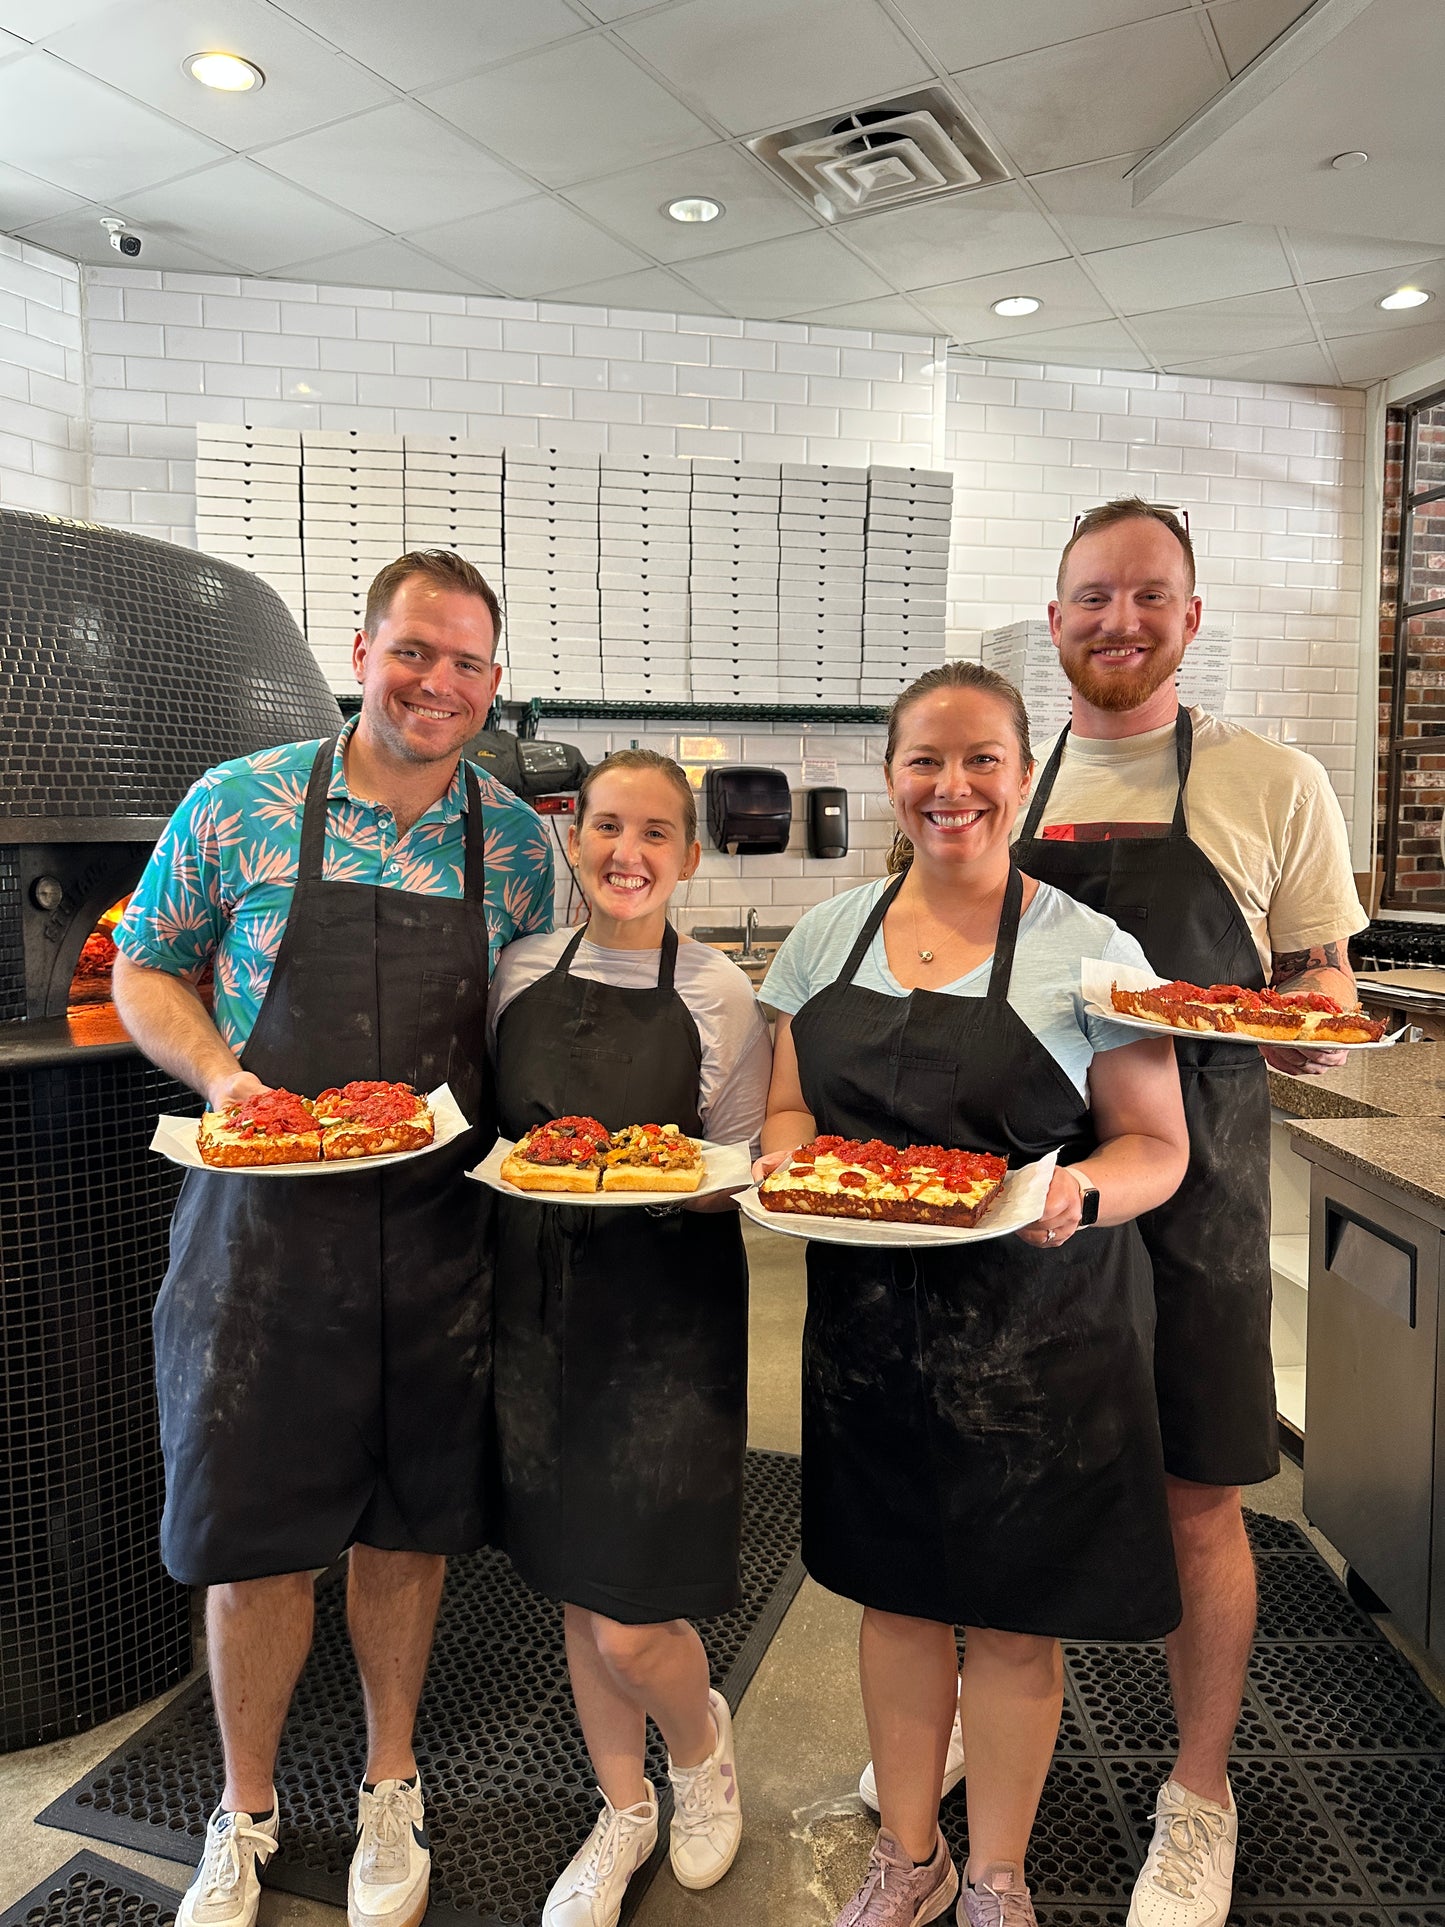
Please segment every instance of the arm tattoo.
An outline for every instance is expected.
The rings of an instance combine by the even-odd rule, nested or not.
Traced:
[[[1333,941],[1305,950],[1275,954],[1272,960],[1271,987],[1278,988],[1308,974],[1322,970],[1331,970],[1349,974],[1348,942]]]

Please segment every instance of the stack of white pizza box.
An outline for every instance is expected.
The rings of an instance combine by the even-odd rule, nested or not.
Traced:
[[[1029,719],[1031,734],[1041,739],[1067,724],[1070,713],[1070,686],[1062,671],[1047,619],[1021,620],[983,633],[981,657],[985,665],[1004,675],[1020,689]]]
[[[435,437],[409,434],[404,437],[404,539],[407,550],[445,549],[458,553],[478,569],[500,598],[502,586],[502,459],[500,454],[454,436]]]
[[[779,594],[781,471],[775,464],[697,460],[692,463],[689,662],[690,694],[695,699],[744,702],[777,701],[779,669]]]
[[[302,430],[302,533],[308,640],[334,690],[353,690],[352,648],[356,632],[363,627],[368,588],[376,574],[404,551],[403,451],[402,436],[370,430]]]
[[[231,425],[204,425],[197,428],[197,540],[200,551],[240,566],[261,577],[279,594],[299,626],[304,626],[305,614],[300,514],[301,490],[301,448],[299,431],[280,428],[253,428]]]
[[[865,703],[888,702],[921,673],[943,662],[945,652],[947,579],[953,478],[947,472],[873,465],[868,474],[860,699]]]
[[[863,468],[783,464],[781,472],[778,661],[778,696],[783,703],[852,704],[858,702],[868,473]]]
[[[503,553],[509,693],[515,698],[600,700],[603,692],[600,631],[599,552],[599,457],[547,449],[506,450],[503,471]]]
[[[689,695],[688,654],[690,464],[676,457],[645,454],[611,454],[602,458],[600,492],[600,581],[603,695],[627,701],[685,701]]]

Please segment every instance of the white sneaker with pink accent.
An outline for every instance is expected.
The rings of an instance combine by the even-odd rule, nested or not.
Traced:
[[[696,1767],[681,1770],[669,1761],[668,1772],[674,1795],[669,1844],[672,1868],[680,1884],[690,1890],[706,1889],[722,1879],[733,1863],[740,1845],[742,1816],[736,1776],[731,1718],[726,1701],[714,1690],[709,1693],[709,1703],[718,1738],[710,1756]]]

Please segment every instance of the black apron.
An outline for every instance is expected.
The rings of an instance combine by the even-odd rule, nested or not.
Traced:
[[[1188,1172],[1176,1194],[1138,1222],[1154,1268],[1157,1309],[1155,1372],[1166,1466],[1179,1479],[1224,1486],[1262,1482],[1279,1470],[1274,1385],[1270,1347],[1271,1283],[1269,1256],[1270,1105],[1266,1066],[1258,1047],[1175,1040],[1191,1147]],[[1175,724],[1179,794],[1166,836],[1081,843],[1038,834],[1069,736],[1064,730],[1038,784],[1014,856],[1023,869],[1104,913],[1137,939],[1154,967],[1169,978],[1258,989],[1266,982],[1248,926],[1225,881],[1186,830],[1185,795],[1192,755],[1193,724],[1182,706]]]
[[[1134,1226],[1082,1231],[1059,1247],[1034,1249],[1013,1236],[970,1246],[884,1249],[809,1243],[803,1422],[803,1554],[810,1573],[827,1587],[877,1609],[934,1620],[1078,1640],[1155,1638],[1175,1626],[1179,1613],[1150,1366],[1153,1316],[1148,1265]],[[791,1023],[803,1093],[820,1133],[990,1151],[1020,1166],[1059,1146],[1061,1164],[1083,1159],[1097,1144],[1085,1098],[1007,1002],[1022,896],[1022,877],[1011,869],[985,998],[917,990],[900,997],[860,988],[853,980],[903,879],[879,898],[837,980],[805,1003]]]
[[[500,1198],[495,1371],[504,1543],[523,1578],[537,1590],[625,1623],[646,1624],[725,1611],[737,1603],[746,1412],[747,1270],[738,1214],[572,1206]],[[580,930],[551,972],[518,995],[502,1013],[497,1029],[498,1103],[502,1134],[511,1138],[556,1116],[591,1115],[613,1130],[629,1123],[672,1123],[699,1137],[700,1040],[694,1019],[672,985],[678,938],[665,927],[656,989],[614,987],[570,975]]]
[[[167,1491],[162,1533],[165,1565],[184,1584],[220,1583],[323,1567],[354,1541],[385,1549],[461,1554],[485,1543],[484,1457],[490,1384],[492,1195],[462,1174],[495,1140],[494,1092],[484,1044],[490,954],[484,906],[484,823],[475,777],[467,770],[464,897],[454,899],[321,878],[334,738],[318,749],[307,792],[295,891],[265,1000],[239,1062],[266,1083],[310,1095],[354,1079],[404,1080],[425,1092],[446,1080],[475,1128],[446,1147],[388,1170],[329,1177],[268,1178],[188,1170],[172,1223],[170,1264],[155,1310],[155,1349]]]

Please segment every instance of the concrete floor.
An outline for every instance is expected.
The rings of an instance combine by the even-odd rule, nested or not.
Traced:
[[[745,1695],[735,1723],[739,1780],[748,1814],[743,1846],[728,1879],[706,1894],[685,1894],[665,1869],[655,1880],[636,1918],[638,1927],[733,1927],[828,1927],[861,1876],[875,1826],[856,1796],[856,1778],[868,1750],[857,1689],[855,1655],[858,1609],[806,1580]],[[34,1815],[151,1716],[152,1705],[84,1736],[0,1758],[0,1911],[28,1891],[85,1844],[176,1889],[185,1884],[183,1870],[174,1863],[34,1825]],[[804,1304],[802,1244],[748,1228],[753,1283],[750,1439],[757,1446],[796,1451],[799,1441],[798,1355]],[[260,1927],[339,1927],[337,1910],[277,1892],[262,1898]],[[1287,1462],[1278,1478],[1248,1495],[1255,1509],[1302,1522],[1300,1472]],[[1441,1697],[1445,1683],[1411,1652]],[[1338,1570],[1338,1555],[1312,1533]]]

